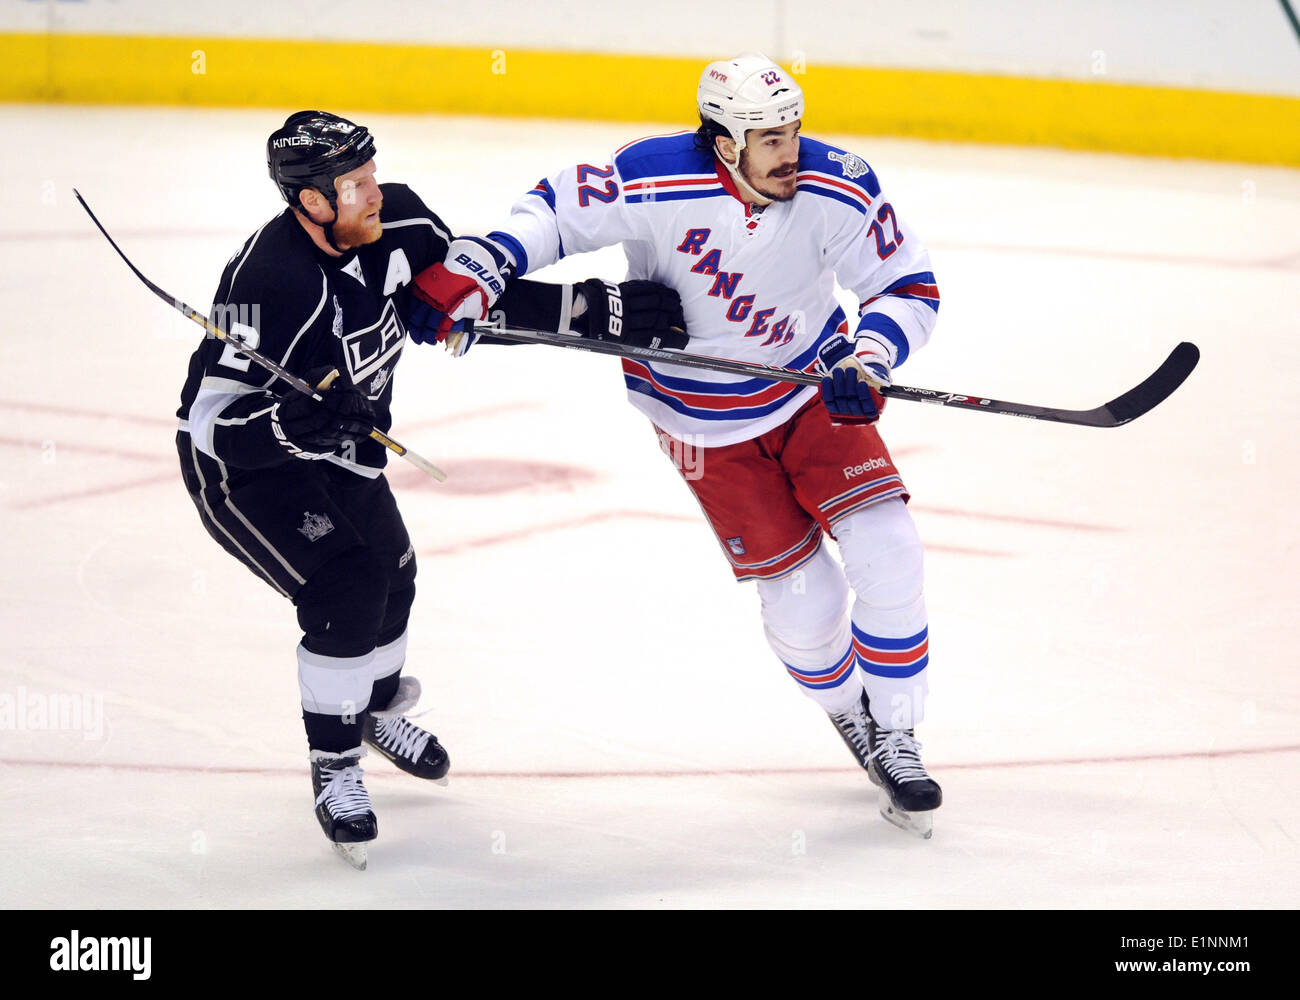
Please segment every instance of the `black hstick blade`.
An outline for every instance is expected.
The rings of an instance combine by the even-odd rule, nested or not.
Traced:
[[[1171,395],[1187,378],[1195,368],[1199,360],[1200,352],[1196,345],[1190,342],[1181,342],[1154,373],[1137,386],[1101,407],[1109,417],[1103,426],[1117,426],[1122,425],[1146,413]]]

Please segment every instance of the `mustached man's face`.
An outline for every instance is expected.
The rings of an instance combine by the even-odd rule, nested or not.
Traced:
[[[361,167],[335,178],[337,220],[333,223],[333,239],[342,250],[376,242],[382,236],[382,224],[380,218],[383,196],[375,177],[376,162],[372,159]],[[318,192],[308,189],[299,196],[308,214],[318,225],[326,225],[330,217],[329,204]]]
[[[747,132],[745,148],[741,150],[738,168],[741,175],[756,192],[774,201],[789,201],[796,192],[799,149],[799,132],[802,121],[796,121],[781,127]],[[723,155],[730,159],[734,157],[735,144],[724,136],[719,142]]]

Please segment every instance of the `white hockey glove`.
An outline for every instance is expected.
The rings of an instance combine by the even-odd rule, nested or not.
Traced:
[[[862,376],[877,389],[892,385],[891,348],[872,333],[865,332],[858,334],[853,342],[853,357],[862,369]]]
[[[448,333],[443,341],[444,348],[455,358],[463,356],[480,338],[480,334],[476,333],[464,328],[472,323],[468,321],[458,321]]]
[[[491,306],[504,291],[506,283],[512,275],[514,265],[504,251],[492,241],[474,237],[456,239],[450,244],[444,261],[433,265],[415,276],[412,289],[415,300],[408,326],[412,339],[418,343],[443,342],[458,320],[474,322],[485,320]]]

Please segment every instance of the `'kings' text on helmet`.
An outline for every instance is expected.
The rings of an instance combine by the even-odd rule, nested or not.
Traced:
[[[373,158],[376,152],[373,138],[366,128],[334,114],[313,110],[294,113],[267,139],[267,168],[285,200],[296,209],[299,205],[299,192],[306,188],[315,189],[327,199],[332,209],[336,210],[335,178],[358,168]]]

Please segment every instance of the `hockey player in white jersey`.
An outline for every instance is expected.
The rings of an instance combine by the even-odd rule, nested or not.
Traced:
[[[578,164],[542,180],[515,205],[508,221],[490,235],[491,255],[471,244],[417,278],[418,294],[439,307],[444,335],[457,320],[481,320],[501,287],[495,277],[530,273],[569,255],[622,243],[632,277],[674,286],[681,296],[692,352],[823,373],[820,393],[814,388],[628,359],[622,363],[630,401],[653,421],[662,444],[698,500],[738,581],[757,580],[765,637],[796,683],[823,708],[881,793],[881,814],[905,829],[929,836],[942,791],[925,770],[915,735],[927,694],[928,622],[922,593],[923,548],[905,503],[908,493],[875,427],[893,371],[929,340],[940,300],[927,252],[888,199],[868,164],[850,152],[799,135],[805,100],[789,74],[762,55],[750,54],[706,66],[698,88],[699,130],[629,142],[604,162]],[[862,303],[852,326],[834,297],[835,279]],[[827,532],[838,542],[842,565],[822,542]]]

